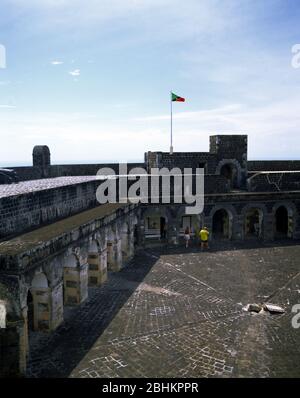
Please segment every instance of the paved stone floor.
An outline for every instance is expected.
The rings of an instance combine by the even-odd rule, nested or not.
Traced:
[[[292,245],[283,242],[272,246],[250,243],[246,244],[220,243],[208,252],[201,253],[197,247],[149,248],[138,252],[133,261],[118,274],[110,274],[108,283],[99,288],[91,288],[89,299],[79,307],[66,310],[65,321],[57,330],[49,335],[35,333],[31,335],[31,353],[28,366],[28,377],[240,377],[300,377],[300,329],[294,329],[291,324],[293,304],[300,303],[300,243]],[[286,311],[284,315],[254,314],[243,311],[242,307],[249,302],[266,302],[282,305]]]

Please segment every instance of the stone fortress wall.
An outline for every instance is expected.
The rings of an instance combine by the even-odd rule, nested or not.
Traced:
[[[118,173],[119,164],[61,165],[51,165],[50,151],[47,146],[36,146],[33,150],[33,167],[14,168],[18,175],[20,180],[19,184],[0,185],[0,240],[57,221],[98,205],[95,194],[100,182],[95,179],[97,171],[102,167],[108,167]],[[275,201],[276,195],[285,192],[299,191],[300,183],[300,161],[247,161],[247,135],[217,135],[210,137],[210,152],[176,152],[172,154],[164,152],[151,152],[145,153],[145,163],[132,163],[128,165],[128,171],[140,166],[149,170],[154,167],[171,169],[175,167],[181,169],[190,168],[195,172],[196,168],[204,168],[205,176],[205,188],[206,202],[209,195],[217,195],[218,199],[222,196],[224,201],[241,201],[242,196],[251,193],[265,193],[270,195],[259,200],[270,200],[272,192]],[[231,196],[223,196],[231,192]],[[160,195],[162,186],[160,183]],[[246,201],[252,200],[247,197]]]
[[[88,286],[101,286],[109,277],[107,271],[117,272],[129,262],[135,251],[154,241],[172,244],[179,244],[186,225],[196,234],[201,226],[208,226],[212,240],[243,240],[250,239],[269,241],[276,239],[300,239],[300,161],[247,161],[247,135],[218,135],[210,137],[210,152],[192,153],[181,153],[149,152],[145,154],[145,163],[129,164],[129,170],[135,167],[143,167],[149,170],[153,167],[183,168],[205,168],[205,195],[204,212],[187,217],[184,204],[167,203],[99,205],[96,201],[96,190],[101,181],[94,179],[99,167],[109,167],[118,172],[118,164],[71,165],[51,166],[50,149],[46,146],[36,146],[33,151],[33,167],[14,168],[20,179],[20,183],[0,185],[0,345],[2,360],[0,368],[0,376],[23,375],[26,371],[26,362],[30,348],[28,336],[31,330],[50,332],[56,329],[63,321],[63,307],[80,305],[88,296]],[[162,240],[163,231],[166,237]]]

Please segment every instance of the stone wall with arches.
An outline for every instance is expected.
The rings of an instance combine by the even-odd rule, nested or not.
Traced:
[[[14,272],[18,271],[19,276],[6,277],[7,281],[0,278],[0,315],[1,351],[7,364],[7,369],[2,366],[0,376],[7,374],[24,374],[26,367],[26,359],[30,350],[30,333],[35,332],[48,333],[56,329],[64,321],[64,307],[69,306],[80,306],[88,297],[88,286],[100,287],[109,277],[107,270],[109,265],[112,272],[117,272],[130,261],[134,254],[135,248],[135,232],[140,223],[140,208],[136,205],[122,205],[105,214],[99,207],[99,217],[91,217],[88,212],[86,222],[83,221],[84,214],[78,215],[78,225],[76,225],[76,216],[72,223],[72,228],[63,232],[51,225],[44,227],[43,238],[34,232],[28,233],[28,245],[19,245],[18,239],[16,239],[13,257],[11,252],[15,240],[10,241],[5,254],[3,247],[0,256],[0,269],[5,269]],[[15,346],[15,354],[12,362],[9,357],[11,344]],[[108,265],[108,246],[110,242],[112,246],[110,262]],[[12,311],[12,302],[17,309]],[[15,325],[12,329],[11,318]],[[10,286],[6,290],[1,286]],[[55,228],[56,235],[52,234]],[[9,322],[6,318],[9,313]],[[138,242],[142,241],[139,236]]]
[[[300,239],[300,221],[299,216],[300,202],[282,200],[281,198],[265,201],[260,197],[255,200],[250,197],[244,196],[243,200],[231,201],[231,196],[224,196],[222,200],[214,201],[213,198],[206,198],[203,213],[195,215],[190,225],[196,225],[199,229],[206,225],[210,232],[210,239],[215,240],[226,239],[240,241],[251,239],[257,239],[263,241],[271,241],[277,239],[276,232],[276,222],[275,215],[278,208],[283,206],[286,207],[288,216],[287,225],[287,234],[280,236],[285,239]],[[145,229],[144,234],[146,238],[149,231],[145,226],[148,217],[153,217],[157,219],[162,216],[166,219],[168,226],[167,230],[168,236],[165,242],[170,243],[178,243],[182,234],[182,218],[186,217],[185,206],[181,205],[149,205],[147,206],[142,206],[141,221],[144,225]],[[161,235],[157,232],[156,239],[161,241]],[[153,240],[156,237],[152,235]]]

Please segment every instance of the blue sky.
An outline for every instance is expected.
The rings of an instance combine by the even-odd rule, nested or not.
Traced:
[[[0,69],[0,163],[25,161],[30,164],[33,145],[44,144],[49,145],[53,163],[89,161],[93,162],[142,160],[144,152],[151,150],[168,150],[170,133],[169,94],[171,89],[177,94],[186,98],[186,103],[174,103],[174,150],[179,151],[208,151],[209,134],[248,134],[249,159],[300,159],[300,70],[291,66],[293,44],[300,43],[300,4],[298,0],[206,0],[0,0],[0,43],[6,47],[7,64],[5,69]]]

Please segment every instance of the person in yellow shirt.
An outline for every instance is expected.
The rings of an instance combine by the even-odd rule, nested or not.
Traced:
[[[202,252],[206,247],[207,249],[209,248],[208,244],[209,232],[207,228],[208,227],[204,227],[200,230],[199,235],[201,243],[201,248]]]

